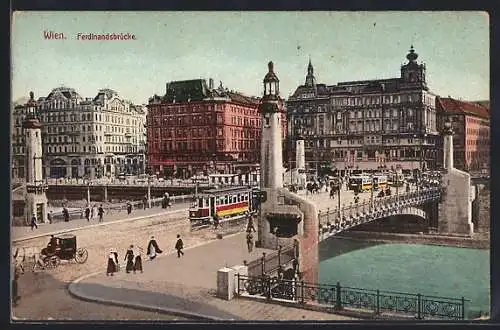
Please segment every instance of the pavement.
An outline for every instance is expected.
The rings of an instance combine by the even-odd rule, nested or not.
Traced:
[[[113,276],[106,276],[105,271],[106,265],[103,261],[102,271],[84,276],[69,285],[68,290],[74,296],[83,300],[179,315],[196,319],[225,320],[344,320],[352,318],[333,314],[302,309],[259,301],[239,298],[228,301],[216,297],[217,270],[224,267],[242,264],[244,260],[250,261],[260,258],[263,252],[269,252],[269,250],[256,248],[252,253],[248,253],[245,240],[245,233],[237,233],[223,238],[191,247],[186,247],[184,257],[178,258],[174,251],[160,257],[151,262],[143,261],[144,273],[127,274],[123,270]],[[166,251],[168,247],[161,247]]]
[[[109,225],[117,222],[126,221],[131,221],[153,216],[172,213],[175,212],[186,211],[186,216],[190,203],[186,203],[182,204],[175,204],[171,207],[167,209],[163,209],[159,207],[153,208],[135,210],[134,209],[130,215],[127,214],[126,210],[114,211],[108,214],[104,213],[103,222],[99,224],[97,216],[87,221],[84,217],[83,219],[71,220],[68,222],[58,222],[50,224],[48,223],[38,224],[38,228],[31,230],[31,227],[25,226],[18,226],[12,227],[11,232],[12,242],[18,242],[35,238],[56,234],[60,234],[65,232],[76,231],[105,225]]]

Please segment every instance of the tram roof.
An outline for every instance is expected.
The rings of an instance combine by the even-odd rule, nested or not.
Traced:
[[[240,186],[236,187],[231,187],[217,188],[205,190],[203,193],[204,195],[211,194],[221,194],[235,192],[248,191],[250,188],[246,186]]]

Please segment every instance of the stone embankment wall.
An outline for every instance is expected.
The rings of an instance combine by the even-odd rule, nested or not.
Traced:
[[[435,234],[410,234],[378,232],[354,231],[346,231],[338,235],[339,237],[343,237],[351,239],[357,239],[367,241],[389,243],[394,243],[399,242],[411,244],[419,244],[434,245],[458,247],[465,248],[488,249],[490,248],[490,244],[489,239],[477,238],[472,238],[457,236],[446,236]]]

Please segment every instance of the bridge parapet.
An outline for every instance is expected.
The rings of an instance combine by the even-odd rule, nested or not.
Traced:
[[[403,214],[410,209],[427,203],[436,202],[441,199],[442,189],[437,187],[426,190],[415,191],[393,196],[382,197],[371,201],[353,205],[352,203],[348,206],[341,208],[329,209],[325,212],[319,212],[318,216],[320,225],[319,231],[320,241],[329,237],[358,225],[379,219],[394,215]]]

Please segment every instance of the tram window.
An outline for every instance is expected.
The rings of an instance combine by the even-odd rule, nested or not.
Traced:
[[[199,208],[203,207],[203,198],[200,198],[198,201],[198,207],[201,207]]]
[[[209,206],[209,199],[207,199],[209,198],[205,199],[205,206]]]
[[[239,193],[237,196],[237,202],[241,202],[242,198],[241,200],[241,196]]]
[[[224,199],[224,204],[228,204],[228,196],[225,196]]]

